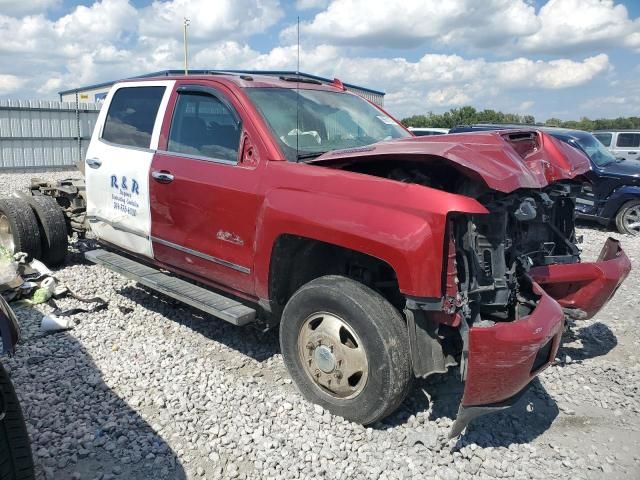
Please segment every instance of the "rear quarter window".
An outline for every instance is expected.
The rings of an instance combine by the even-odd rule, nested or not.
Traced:
[[[115,93],[110,103],[102,135],[103,140],[120,145],[144,148],[150,148],[151,137],[161,100],[165,90],[164,86],[149,86],[147,87],[129,87],[119,88]]]
[[[640,133],[619,133],[618,136],[616,146],[624,148],[636,148],[640,147]]]
[[[611,146],[612,134],[610,133],[596,133],[594,134],[593,134],[603,145],[608,147]]]

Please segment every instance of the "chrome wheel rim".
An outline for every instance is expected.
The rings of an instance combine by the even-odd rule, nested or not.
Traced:
[[[640,233],[640,205],[636,205],[629,208],[624,212],[623,217],[623,224],[626,230],[631,233],[636,235]]]
[[[0,246],[7,250],[11,253],[14,253],[15,246],[12,232],[10,223],[6,215],[0,213]]]
[[[298,352],[305,371],[314,384],[324,392],[335,398],[344,399],[354,398],[361,393],[366,384],[368,376],[368,359],[364,347],[356,333],[346,321],[335,315],[324,312],[320,312],[312,315],[303,322],[298,338]]]

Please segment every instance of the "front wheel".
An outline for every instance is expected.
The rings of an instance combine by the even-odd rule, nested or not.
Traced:
[[[640,200],[632,200],[626,203],[619,209],[615,220],[617,229],[620,233],[634,235],[640,235]]]
[[[280,343],[285,363],[295,383],[305,398],[346,419],[363,424],[370,424],[388,415],[400,405],[410,389],[412,376],[407,328],[403,317],[385,298],[364,285],[342,276],[325,276],[311,281],[295,292],[284,309],[280,327]]]

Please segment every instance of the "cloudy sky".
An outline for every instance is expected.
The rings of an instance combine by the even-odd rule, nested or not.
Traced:
[[[296,16],[301,18],[301,70],[385,91],[387,109],[397,117],[467,105],[535,115],[536,119],[640,115],[640,0],[195,0],[88,0],[0,0],[0,98],[57,98],[57,91],[149,72],[182,66],[182,18],[190,17],[190,66],[203,68],[296,69]]]

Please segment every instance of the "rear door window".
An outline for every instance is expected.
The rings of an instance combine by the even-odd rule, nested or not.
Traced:
[[[594,135],[603,145],[608,147],[611,146],[612,134],[610,133],[594,133]]]
[[[212,94],[202,93],[183,92],[179,94],[174,112],[169,137],[167,150],[174,153],[178,153],[215,160],[222,160],[236,163],[240,139],[241,127],[237,116],[226,103]]]
[[[636,148],[640,147],[640,133],[619,133],[618,136],[616,146],[623,148]]]
[[[126,87],[118,89],[115,93],[110,103],[102,135],[103,139],[112,143],[127,146],[145,148],[149,148],[153,129],[160,104],[165,90],[164,86],[147,86],[145,87]]]

